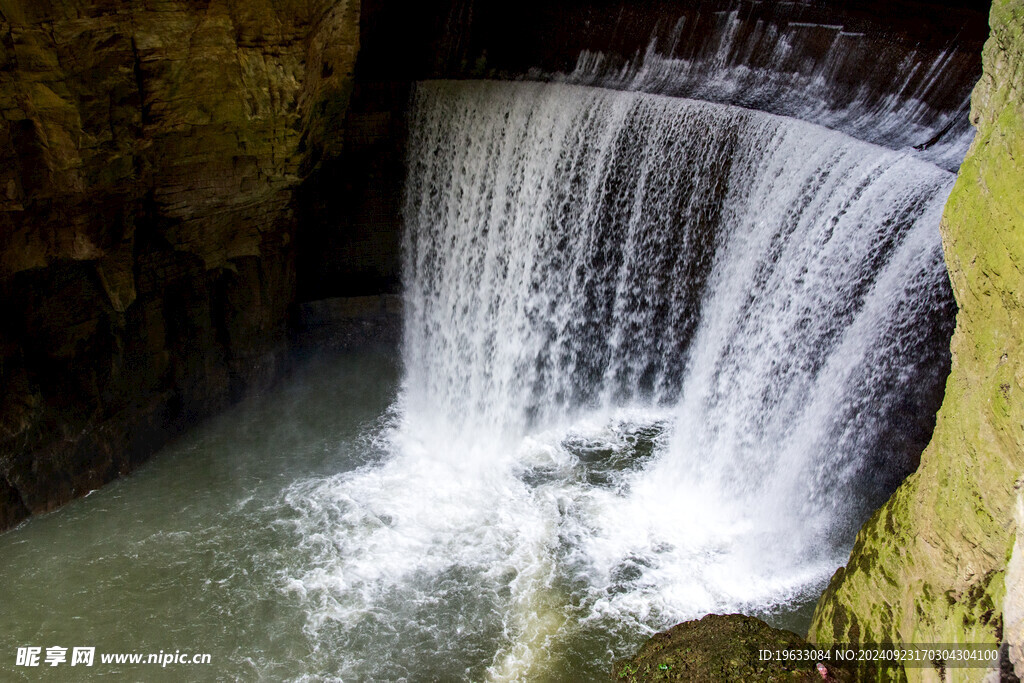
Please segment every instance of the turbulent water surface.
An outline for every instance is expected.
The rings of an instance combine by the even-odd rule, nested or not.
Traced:
[[[438,82],[418,86],[411,119],[404,255],[405,323],[401,378],[387,357],[362,353],[311,368],[284,393],[251,404],[203,428],[133,477],[1,538],[4,623],[16,624],[0,646],[55,637],[137,650],[211,644],[227,677],[335,676],[348,679],[578,679],[599,676],[655,629],[711,612],[749,611],[800,629],[806,605],[848,553],[852,530],[909,470],[926,439],[947,366],[952,303],[941,255],[937,221],[954,176],[909,154],[877,147],[812,124],[720,104],[567,85]]]
[[[283,495],[294,482],[358,468],[387,457],[376,441],[397,391],[398,365],[392,351],[381,349],[313,362],[294,376],[286,387],[252,400],[200,426],[137,471],[49,515],[34,518],[0,538],[0,680],[90,680],[101,676],[117,680],[171,681],[194,680],[295,680],[303,675],[339,670],[334,652],[312,637],[309,609],[289,578],[304,570],[312,541],[298,532],[297,515]],[[96,647],[96,660],[92,668],[62,666],[31,669],[14,667],[17,647]],[[100,665],[100,653],[158,653],[162,652],[210,653],[210,666]]]

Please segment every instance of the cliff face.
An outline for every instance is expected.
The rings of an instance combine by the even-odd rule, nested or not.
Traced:
[[[1024,6],[1022,0],[995,0],[991,14],[992,33],[984,51],[984,75],[973,95],[972,119],[978,131],[946,209],[942,227],[947,261],[960,310],[952,346],[953,365],[933,439],[923,456],[920,467],[860,531],[847,568],[838,571],[818,605],[809,636],[818,642],[1000,642],[1004,637],[1005,574],[1015,539],[1014,507],[1024,468],[1024,192]],[[907,669],[908,677],[922,676],[922,669]]]
[[[287,310],[295,293],[293,193],[302,178],[337,153],[359,41],[357,0],[46,0],[0,0],[0,457],[0,530],[31,513],[48,510],[125,472],[188,421],[222,407],[244,390],[272,379],[282,361]]]

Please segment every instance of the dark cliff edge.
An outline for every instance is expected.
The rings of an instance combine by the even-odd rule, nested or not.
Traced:
[[[175,433],[277,377],[286,359],[288,311],[295,298],[295,191],[304,176],[335,150],[336,130],[347,106],[358,43],[358,4],[350,0],[89,2],[8,0],[0,4],[0,156],[0,434],[0,530],[80,496],[133,468]]]

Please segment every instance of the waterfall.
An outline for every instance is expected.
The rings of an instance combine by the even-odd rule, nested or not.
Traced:
[[[669,36],[654,36],[645,51],[629,60],[595,51],[583,51],[573,71],[545,77],[570,83],[646,92],[742,106],[813,122],[892,149],[917,148],[921,157],[952,171],[958,168],[975,134],[968,118],[970,87],[980,75],[971,72],[954,44],[943,50],[897,50],[873,36],[838,25],[793,21],[748,21],[739,9],[679,18]]]
[[[913,466],[941,395],[953,309],[937,228],[953,175],[910,154],[875,146],[810,123],[720,104],[562,84],[433,81],[418,85],[411,112],[405,216],[403,385],[388,424],[373,437],[392,455],[359,470],[292,486],[283,502],[308,554],[303,571],[286,578],[286,588],[308,605],[310,637],[346,657],[339,672],[357,678],[545,678],[598,676],[654,629],[716,611],[773,612],[815,594],[846,556],[854,526]]]
[[[420,87],[410,143],[406,243],[406,408],[449,434],[522,435],[574,422],[583,413],[637,405],[679,408],[676,428],[687,431],[684,441],[715,463],[744,454],[736,466],[800,470],[808,484],[837,485],[836,467],[851,468],[884,448],[886,414],[896,402],[931,392],[940,373],[932,372],[948,335],[950,299],[936,225],[953,177],[934,166],[798,121],[709,103],[567,86],[431,83]],[[748,479],[764,483],[763,473],[750,471]]]

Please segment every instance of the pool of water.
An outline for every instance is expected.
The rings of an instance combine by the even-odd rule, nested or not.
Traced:
[[[16,675],[15,652],[21,646],[94,646],[98,653],[210,652],[212,663],[206,670],[95,665],[88,674],[150,679],[166,674],[167,679],[283,679],[316,669],[316,643],[305,635],[306,613],[299,599],[282,588],[280,575],[292,560],[294,537],[274,505],[282,490],[297,480],[352,470],[381,456],[372,439],[397,389],[398,367],[394,352],[383,349],[312,361],[278,389],[250,400],[201,425],[164,450],[136,472],[49,515],[34,518],[0,538],[0,648],[3,676]],[[69,675],[71,667],[57,666],[51,674]]]
[[[615,601],[632,593],[642,604],[646,590],[631,583],[644,572],[621,562],[598,597],[574,544],[605,498],[613,503],[628,475],[651,461],[668,426],[656,419],[618,422],[556,438],[563,459],[536,456],[550,447],[521,448],[513,478],[481,471],[495,486],[459,482],[444,473],[445,463],[426,460],[422,477],[409,453],[397,457],[388,436],[398,418],[400,366],[395,350],[374,349],[311,360],[281,386],[195,428],[134,473],[51,514],[37,517],[0,537],[0,647],[2,678],[79,680],[98,676],[137,680],[535,679],[572,680],[597,678],[671,614],[648,613],[620,623]],[[18,647],[96,647],[94,667],[13,667]],[[210,665],[101,664],[101,653],[175,653],[210,653]],[[814,591],[796,595],[764,617],[798,631],[805,628]],[[453,492],[413,490],[422,482],[441,490],[450,482]],[[505,502],[485,499],[499,491],[508,493]],[[513,522],[488,518],[521,514]]]

